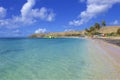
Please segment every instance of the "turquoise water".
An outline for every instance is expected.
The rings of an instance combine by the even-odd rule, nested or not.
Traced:
[[[98,70],[96,69],[92,70],[91,66],[92,67],[96,66],[91,63],[89,53],[90,53],[88,49],[90,43],[88,40],[82,39],[66,39],[62,38],[60,39],[0,39],[0,80],[44,80],[42,79],[49,80],[73,80],[77,79],[80,80],[89,79],[93,78],[92,71]]]

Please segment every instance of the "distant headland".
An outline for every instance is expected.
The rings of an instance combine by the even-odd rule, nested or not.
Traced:
[[[45,33],[33,34],[28,37],[31,38],[54,38],[67,37],[83,37],[87,36],[90,37],[95,35],[96,37],[96,35],[105,34],[107,36],[114,36],[112,37],[120,36],[116,33],[118,32],[119,34],[118,30],[120,29],[120,26],[106,26],[101,28],[97,30],[96,30],[92,27],[89,28],[91,29],[87,29],[82,31],[75,31],[61,32],[55,32]]]
[[[45,33],[33,34],[28,37],[31,38],[53,38],[68,37],[90,37],[94,38],[109,37],[120,37],[120,26],[106,26],[106,23],[103,19],[101,23],[97,23],[97,22],[93,24],[95,25],[89,26],[91,27],[84,29],[86,30],[80,31],[74,31],[60,32],[55,32]]]

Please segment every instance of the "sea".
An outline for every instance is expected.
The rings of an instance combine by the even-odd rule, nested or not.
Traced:
[[[38,39],[16,38],[15,39],[11,38],[3,38],[5,39],[0,39],[0,80],[97,80],[102,77],[105,76],[105,80],[107,78],[112,79],[110,75],[109,77],[109,71],[112,71],[113,67],[112,65],[109,65],[110,69],[108,68],[107,60],[102,59],[102,56],[99,61],[97,58],[101,55],[95,55],[100,52],[99,48],[96,47],[96,50],[94,44],[91,43],[91,40],[79,38],[62,38],[48,39],[44,39],[42,38]],[[108,77],[107,75],[108,73]]]

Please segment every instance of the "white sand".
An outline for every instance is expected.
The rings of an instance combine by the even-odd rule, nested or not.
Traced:
[[[120,80],[120,47],[116,46],[117,45],[110,44],[101,40],[92,40],[93,44],[92,42],[93,45],[89,45],[89,51],[89,52],[91,53],[88,54],[91,58],[90,62],[91,61],[92,61],[91,64],[95,65],[90,68],[94,70],[91,70],[95,76],[96,77],[92,79],[107,80]],[[95,53],[94,50],[95,48],[96,50],[96,51]],[[93,52],[91,52],[90,51],[93,51]]]

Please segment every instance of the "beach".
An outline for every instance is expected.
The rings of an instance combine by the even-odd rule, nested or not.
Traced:
[[[119,46],[120,46],[120,37],[116,37],[112,38],[102,38],[101,40],[105,41],[105,42]]]
[[[99,58],[99,60],[102,59],[100,60],[104,62],[103,63],[101,64],[105,64],[107,68],[114,68],[113,69],[108,71],[109,72],[110,71],[110,73],[107,74],[109,74],[108,77],[106,75],[103,79],[101,76],[102,79],[113,80],[119,80],[120,79],[119,75],[120,77],[120,48],[118,43],[119,39],[115,40],[117,39],[94,39],[93,42],[94,45],[93,46],[97,47],[95,48],[102,51],[100,52],[95,53],[100,56],[99,57],[95,56],[97,57],[95,61],[97,61]],[[107,69],[105,70],[107,71],[109,69]],[[101,56],[103,58],[100,58]],[[106,62],[107,60],[107,63],[104,63]],[[93,55],[95,55],[94,53]]]
[[[114,58],[115,62],[119,62],[117,63],[120,64],[120,59],[119,61],[120,57],[120,39],[97,39],[96,42],[102,49],[103,47],[103,50],[107,50],[106,51],[110,56]]]

